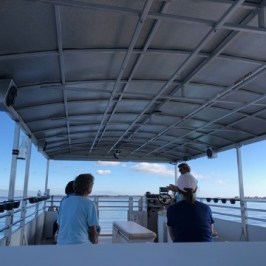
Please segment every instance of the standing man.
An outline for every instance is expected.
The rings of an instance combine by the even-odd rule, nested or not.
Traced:
[[[196,183],[197,183],[197,181],[194,176],[193,177],[190,173],[191,169],[189,165],[186,163],[182,163],[178,165],[179,171],[181,175],[186,175],[184,176],[192,177],[194,178]],[[176,193],[175,197],[176,199],[176,201],[178,201],[182,199],[182,195],[179,194],[179,191],[177,186],[173,184],[169,184],[171,185],[167,186],[167,189],[172,191]]]

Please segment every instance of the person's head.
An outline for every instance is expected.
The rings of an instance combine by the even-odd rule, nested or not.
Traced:
[[[69,182],[68,183],[65,188],[65,194],[68,195],[74,193],[74,181],[73,180]]]
[[[189,173],[188,173],[180,175],[177,181],[177,186],[179,191],[183,196],[187,203],[193,204],[195,201],[195,197],[197,189],[197,181],[195,177]]]
[[[90,174],[80,174],[79,177],[78,175],[74,181],[74,191],[76,195],[85,196],[86,196],[91,193],[94,182],[94,177]]]
[[[186,163],[182,163],[178,165],[179,171],[182,175],[183,174],[190,173],[191,170],[189,165]]]

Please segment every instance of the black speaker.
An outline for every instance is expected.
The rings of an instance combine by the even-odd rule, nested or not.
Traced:
[[[9,79],[2,79],[4,80],[0,80],[0,111],[7,111],[10,106],[14,105],[17,94],[17,88],[13,80]]]
[[[209,146],[206,150],[206,154],[209,159],[216,158],[217,157],[217,153],[213,151],[214,150],[210,147]]]

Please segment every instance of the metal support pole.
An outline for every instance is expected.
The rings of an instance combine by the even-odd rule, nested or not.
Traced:
[[[47,196],[49,193],[47,193],[48,187],[48,181],[49,171],[50,161],[51,160],[47,159],[46,170],[46,174],[45,187],[44,191]]]
[[[94,197],[94,202],[96,207],[98,219],[99,217],[99,197],[97,196]]]
[[[30,165],[31,153],[32,143],[30,139],[28,139],[27,142],[27,154],[26,159],[25,174],[24,179],[23,198],[21,212],[21,221],[20,226],[21,226],[20,245],[22,245],[27,244],[27,240],[25,234],[25,223],[26,215],[27,209],[26,211],[28,192],[28,187],[29,173]]]
[[[45,183],[44,194],[49,196],[50,194],[50,192],[48,192],[48,181],[49,171],[50,161],[51,160],[47,159],[46,170],[46,176]],[[47,203],[45,200],[44,205],[44,210],[46,210],[46,207]]]
[[[131,195],[129,198],[128,213],[128,221],[131,221],[132,217],[133,207],[133,198]]]
[[[174,165],[175,169],[174,168],[175,172],[175,184],[177,184],[177,180],[178,178],[177,175],[178,177],[177,169],[177,167],[178,169],[177,164]]]
[[[248,237],[247,222],[246,202],[244,196],[244,189],[243,180],[242,165],[241,150],[240,146],[237,146],[236,148],[237,154],[237,158],[238,174],[239,186],[240,204],[241,217],[242,229],[242,234],[244,238],[244,240],[248,241]]]
[[[17,159],[19,151],[18,149],[19,145],[20,129],[20,125],[18,122],[15,124],[15,128],[13,144],[12,158],[10,175],[9,188],[8,196],[8,200],[12,201],[14,199],[15,189],[16,174],[17,166]],[[9,247],[11,240],[12,228],[14,211],[10,209],[9,213],[11,214],[6,217],[6,222],[5,239],[5,245]]]
[[[39,244],[39,239],[40,235],[38,230],[39,224],[39,208],[40,202],[36,202],[38,203],[35,203],[35,231],[34,229],[35,235],[35,240],[34,240],[36,245]]]
[[[265,8],[263,7],[259,10],[258,17],[258,23],[259,27],[264,28],[266,27],[265,16]]]

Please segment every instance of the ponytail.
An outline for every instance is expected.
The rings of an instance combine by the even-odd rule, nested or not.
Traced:
[[[192,191],[194,190],[190,189],[186,188],[186,190],[185,188],[186,192],[181,191],[181,192],[183,195],[184,200],[189,204],[194,204],[195,200],[195,194],[196,190]]]

